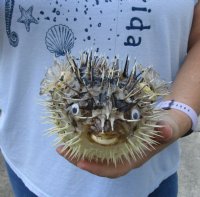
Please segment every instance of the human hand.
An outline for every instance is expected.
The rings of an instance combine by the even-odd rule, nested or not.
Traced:
[[[137,160],[132,159],[131,162],[124,160],[124,162],[118,163],[116,167],[113,163],[106,164],[108,163],[106,162],[101,162],[93,161],[81,160],[71,159],[67,151],[62,151],[62,146],[58,147],[57,150],[58,153],[70,162],[78,167],[91,173],[102,177],[115,178],[125,175],[133,169],[141,166],[153,156],[165,148],[170,144],[185,134],[185,131],[190,128],[190,120],[182,113],[176,110],[171,110],[168,114],[163,116],[161,122],[160,120],[158,124],[162,125],[162,127],[158,129],[160,130],[161,137],[157,137],[156,139],[159,143],[160,144],[153,147],[155,148],[149,147],[150,150],[146,152],[146,155],[142,157],[137,157]]]

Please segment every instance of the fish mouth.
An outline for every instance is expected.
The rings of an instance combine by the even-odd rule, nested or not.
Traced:
[[[106,146],[113,145],[114,145],[120,142],[121,140],[122,142],[122,136],[121,136],[118,134],[111,132],[103,133],[103,132],[98,134],[90,133],[89,135],[91,140],[96,143],[102,145]]]
[[[130,130],[130,126],[127,124],[121,124],[124,122],[116,120],[114,125],[114,129],[112,129],[108,124],[108,126],[103,128],[103,129],[98,125],[96,126],[92,125],[88,125],[88,129],[86,130],[88,134],[89,139],[94,143],[105,146],[114,145],[118,144],[125,141],[128,135]]]

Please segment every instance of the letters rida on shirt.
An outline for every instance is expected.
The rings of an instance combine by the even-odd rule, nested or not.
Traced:
[[[141,32],[145,30],[150,30],[151,26],[150,25],[146,25],[142,18],[141,18],[135,15],[139,12],[143,12],[147,14],[151,13],[151,9],[149,9],[145,7],[132,7],[132,11],[134,12],[135,16],[134,16],[130,19],[130,23],[127,27],[126,25],[126,30],[130,31],[131,33],[131,35],[129,35],[124,43],[125,46],[131,46],[135,47],[140,45],[142,42],[142,37],[140,36],[134,36],[134,31],[139,31]]]

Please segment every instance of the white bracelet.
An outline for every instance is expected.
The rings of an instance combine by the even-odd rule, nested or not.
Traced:
[[[167,100],[169,101],[163,101],[159,103],[156,107],[157,108],[168,110],[171,109],[176,109],[181,111],[188,115],[192,121],[192,130],[195,130],[197,126],[198,122],[198,116],[196,112],[189,106],[183,103],[172,100]]]

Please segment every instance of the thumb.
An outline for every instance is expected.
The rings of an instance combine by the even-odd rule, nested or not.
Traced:
[[[172,128],[168,122],[164,121],[158,121],[160,122],[156,123],[162,127],[156,128],[154,129],[160,132],[159,133],[160,136],[156,137],[156,139],[155,140],[161,143],[169,142],[172,138],[173,136],[173,132]]]

